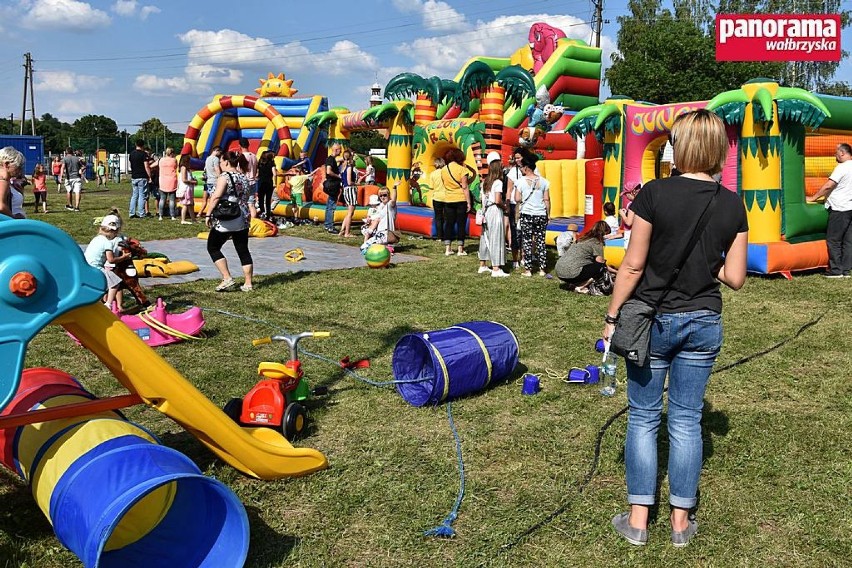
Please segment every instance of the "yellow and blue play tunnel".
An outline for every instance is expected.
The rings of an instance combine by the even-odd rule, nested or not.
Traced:
[[[62,544],[79,556],[84,566],[93,568],[178,567],[240,567],[245,563],[249,539],[248,519],[243,505],[227,486],[202,474],[196,465],[183,454],[159,444],[149,432],[129,422],[115,410],[0,430],[0,448],[3,465],[16,472],[29,484],[38,505],[48,518]],[[19,413],[94,399],[70,374],[53,369],[38,368],[24,370],[18,392],[2,414]]]

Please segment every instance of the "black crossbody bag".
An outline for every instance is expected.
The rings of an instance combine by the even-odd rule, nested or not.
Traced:
[[[717,200],[721,186],[717,183],[716,191],[705,207],[680,260],[677,264],[669,278],[663,291],[657,301],[652,305],[634,296],[627,300],[622,306],[620,310],[617,324],[610,340],[610,351],[641,367],[648,363],[650,355],[650,343],[651,325],[657,313],[658,308],[669,291],[671,286],[676,280],[684,264],[698,242],[712,216],[712,211]]]

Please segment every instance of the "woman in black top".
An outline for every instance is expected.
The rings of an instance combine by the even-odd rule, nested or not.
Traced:
[[[715,180],[727,158],[728,142],[723,121],[711,111],[699,110],[679,116],[671,131],[675,160],[683,175],[646,183],[631,207],[635,214],[630,243],[620,268],[605,320],[604,340],[611,338],[622,304],[632,296],[658,308],[651,328],[650,361],[642,368],[626,360],[629,415],[625,448],[625,462],[629,511],[615,516],[611,522],[618,533],[635,546],[646,544],[649,509],[654,505],[657,486],[657,435],[661,421],[665,381],[668,374],[668,407],[670,514],[672,544],[684,547],[697,531],[697,523],[689,512],[697,505],[697,491],[702,461],[701,416],[706,385],[722,342],[720,282],[737,291],[745,282],[748,230],[745,208],[737,193],[721,187]],[[671,286],[665,286],[684,253],[704,209],[715,195],[711,218]]]
[[[258,162],[258,200],[260,208],[260,216],[264,219],[268,219],[272,216],[271,205],[271,199],[275,186],[274,180],[277,176],[277,172],[274,160],[274,153],[271,151],[264,151]]]

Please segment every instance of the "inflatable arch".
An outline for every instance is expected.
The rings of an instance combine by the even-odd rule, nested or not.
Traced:
[[[236,108],[250,108],[262,113],[270,122],[275,129],[281,142],[276,157],[276,164],[280,169],[285,158],[290,157],[290,147],[285,141],[292,140],[289,128],[283,116],[269,103],[253,96],[222,96],[215,99],[196,113],[187,129],[185,136],[181,154],[198,158],[202,157],[198,152],[197,144],[202,128],[206,122],[219,113],[227,109]]]
[[[708,108],[725,120],[729,143],[729,153],[722,172],[722,184],[741,196],[747,211],[749,226],[748,270],[757,273],[779,273],[789,276],[791,271],[821,267],[827,264],[827,252],[824,240],[826,213],[822,206],[806,203],[806,196],[814,193],[832,171],[834,146],[852,138],[852,100],[818,95],[799,89],[781,87],[772,81],[758,79],[744,84],[741,89],[722,93],[709,101],[649,106],[624,101],[620,109],[614,108],[613,101],[580,112],[567,129],[576,135],[592,131],[604,139],[605,167],[603,189],[604,200],[617,201],[621,188],[647,182],[660,176],[657,156],[677,115],[699,108]],[[610,241],[605,254],[608,260],[617,262],[623,253],[616,255],[617,242]]]

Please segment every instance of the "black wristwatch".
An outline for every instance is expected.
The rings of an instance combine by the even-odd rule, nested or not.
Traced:
[[[611,316],[607,313],[605,316],[604,320],[606,324],[610,324],[614,325],[618,323],[620,317],[616,316]]]

